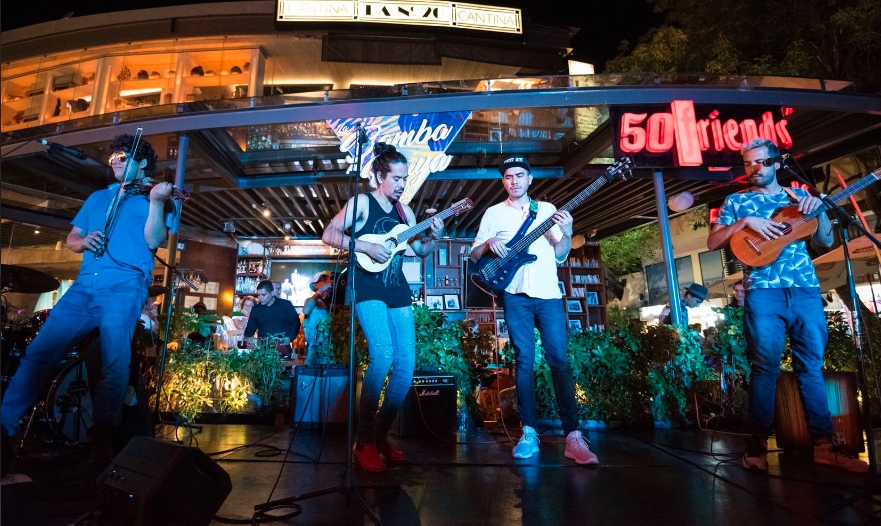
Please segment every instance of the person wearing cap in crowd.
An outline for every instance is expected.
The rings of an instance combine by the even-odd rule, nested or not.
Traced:
[[[693,282],[685,291],[679,302],[679,308],[680,316],[679,323],[682,325],[688,325],[688,313],[687,308],[694,308],[699,306],[707,298],[708,292],[707,287]],[[659,317],[659,323],[668,324],[672,324],[672,316],[670,304],[666,304]]]
[[[305,365],[316,365],[320,363],[318,350],[320,343],[317,332],[318,323],[329,317],[329,304],[334,282],[332,273],[328,271],[320,271],[313,276],[309,288],[315,293],[304,301],[303,311],[304,319],[303,324],[307,347]]]
[[[510,340],[516,351],[516,388],[524,434],[512,451],[515,458],[526,459],[539,452],[539,439],[535,428],[537,421],[534,366],[535,360],[535,327],[539,328],[546,358],[551,370],[554,390],[559,406],[563,429],[566,434],[565,456],[580,464],[597,464],[598,460],[580,431],[572,370],[567,353],[567,319],[561,292],[557,284],[557,265],[566,261],[571,247],[573,217],[567,210],[558,210],[551,203],[535,201],[528,196],[528,189],[533,180],[530,164],[525,157],[513,156],[504,160],[499,169],[508,198],[503,202],[489,208],[483,216],[472,247],[471,258],[476,263],[483,255],[503,257],[509,254],[507,244],[521,229],[532,230],[549,218],[555,225],[530,245],[528,251],[538,259],[519,268],[504,292],[504,309]]]

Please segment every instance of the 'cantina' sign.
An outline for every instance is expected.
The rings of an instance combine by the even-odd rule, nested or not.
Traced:
[[[782,149],[789,149],[793,145],[786,118],[792,111],[788,108],[767,109],[750,106],[723,106],[695,105],[691,100],[676,100],[667,108],[651,106],[612,108],[610,117],[613,121],[615,156],[631,156],[636,167],[651,168],[676,167],[726,167],[742,165],[740,150],[742,144],[761,136],[773,141]]]
[[[443,171],[448,167],[453,157],[444,153],[472,113],[463,111],[371,117],[363,117],[330,120],[326,122],[341,141],[340,150],[349,154],[346,159],[350,165],[349,172],[359,169],[354,164],[357,151],[357,131],[359,126],[363,128],[369,141],[363,148],[360,172],[362,178],[367,178],[371,172],[373,157],[373,147],[376,142],[384,142],[396,147],[408,160],[408,175],[407,184],[400,201],[407,204],[431,173]]]

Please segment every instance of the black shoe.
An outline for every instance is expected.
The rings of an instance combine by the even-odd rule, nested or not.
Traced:
[[[102,470],[112,462],[116,454],[113,447],[114,427],[109,424],[98,423],[89,428],[87,432],[90,444],[88,463],[91,470]]]

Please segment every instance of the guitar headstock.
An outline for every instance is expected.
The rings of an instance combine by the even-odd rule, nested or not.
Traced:
[[[631,173],[633,162],[630,157],[621,157],[614,163],[607,168],[604,174],[610,181],[619,175],[622,180],[626,180],[626,175]]]
[[[473,207],[473,203],[470,198],[466,198],[452,205],[450,209],[453,215],[458,215],[469,210]]]

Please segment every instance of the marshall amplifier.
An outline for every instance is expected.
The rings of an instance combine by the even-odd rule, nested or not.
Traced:
[[[290,399],[290,406],[292,410],[292,428],[312,429],[322,424],[337,425],[347,423],[347,401],[348,369],[347,365],[339,364],[330,364],[326,365],[314,366],[295,365],[291,374]]]
[[[457,397],[456,380],[453,375],[443,372],[426,372],[417,370],[414,376],[411,387],[404,401],[399,415],[391,430],[398,436],[403,437],[422,435],[432,436],[437,435],[443,436],[456,431],[457,427]]]

